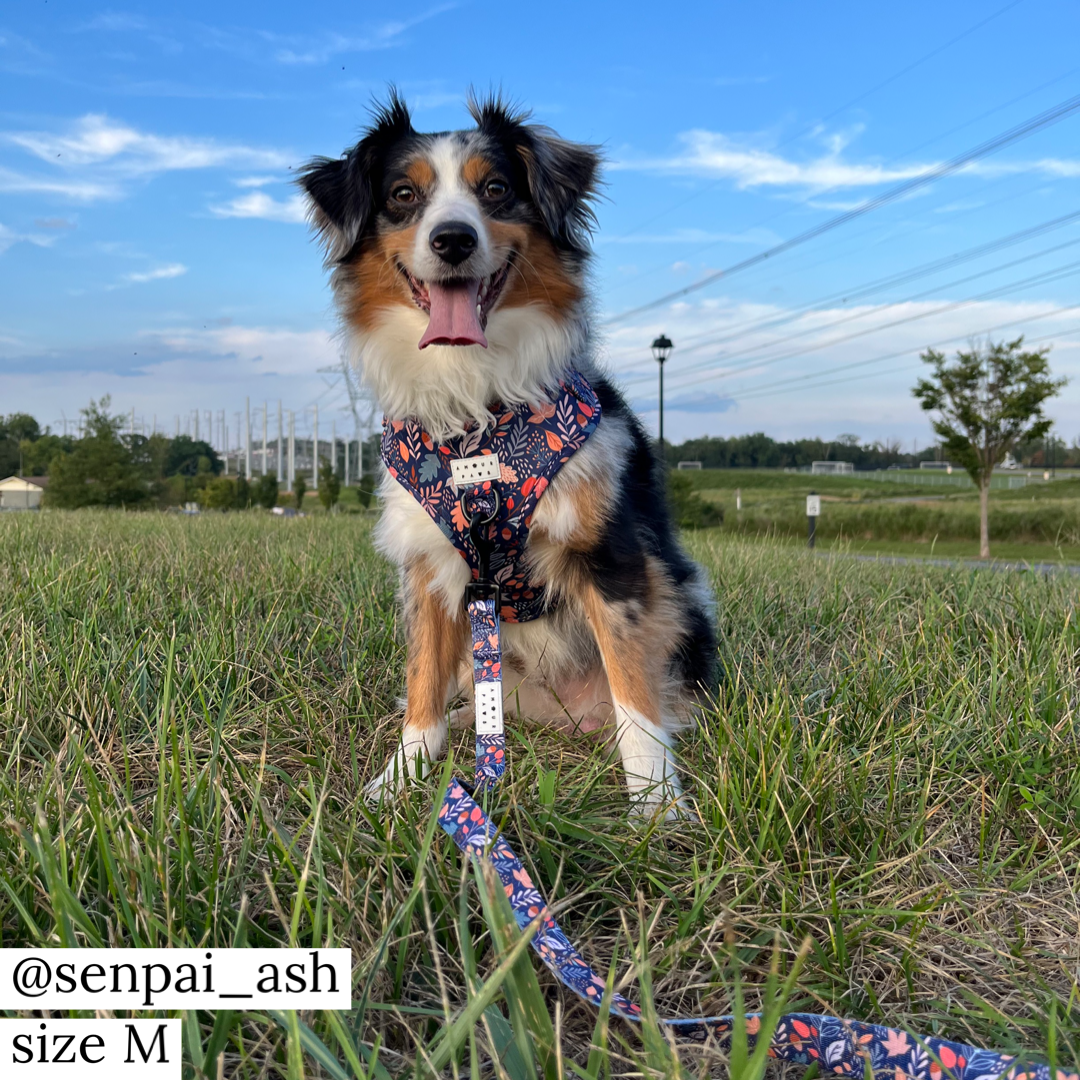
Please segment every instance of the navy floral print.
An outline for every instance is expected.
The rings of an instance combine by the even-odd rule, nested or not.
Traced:
[[[495,423],[437,444],[415,419],[383,420],[382,458],[390,474],[411,493],[468,562],[475,581],[479,573],[479,559],[451,477],[450,460],[498,453],[501,475],[497,484],[499,503],[496,519],[487,528],[496,545],[491,558],[491,577],[500,588],[502,599],[501,617],[508,622],[525,622],[539,617],[545,610],[544,583],[531,577],[524,555],[529,528],[538,502],[555,474],[593,433],[601,417],[601,407],[594,390],[582,374],[570,370],[559,383],[549,402],[494,407]],[[481,486],[490,491],[490,481]]]

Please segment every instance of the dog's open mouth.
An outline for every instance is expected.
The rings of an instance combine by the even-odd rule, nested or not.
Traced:
[[[513,258],[512,254],[507,262],[495,273],[483,279],[475,278],[438,282],[423,282],[416,278],[399,262],[398,268],[409,285],[414,303],[429,315],[429,324],[418,345],[421,350],[432,344],[449,345],[479,345],[486,348],[488,343],[484,333],[490,312],[500,296],[508,276]]]

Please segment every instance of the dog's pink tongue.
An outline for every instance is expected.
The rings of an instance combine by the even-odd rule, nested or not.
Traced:
[[[429,324],[417,347],[423,349],[432,344],[449,345],[464,345],[477,344],[486,348],[488,344],[477,314],[478,295],[481,283],[478,278],[465,281],[446,284],[428,283],[430,310]]]

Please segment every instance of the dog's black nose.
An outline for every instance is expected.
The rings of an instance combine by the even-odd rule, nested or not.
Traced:
[[[449,221],[437,225],[430,233],[429,244],[433,252],[444,261],[455,266],[466,260],[476,249],[478,242],[478,232],[469,224],[461,221]]]

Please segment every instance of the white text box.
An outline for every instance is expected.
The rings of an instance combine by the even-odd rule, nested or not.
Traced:
[[[0,1067],[4,1076],[12,1080],[65,1077],[74,1080],[86,1080],[90,1078],[137,1077],[152,1080],[176,1080],[182,1076],[181,1023],[179,1019],[0,1019]]]
[[[261,948],[215,949],[54,949],[0,949],[0,1009],[93,1009],[98,1010],[283,1008],[288,1009],[348,1009],[351,1005],[351,953],[349,949],[283,949]]]

